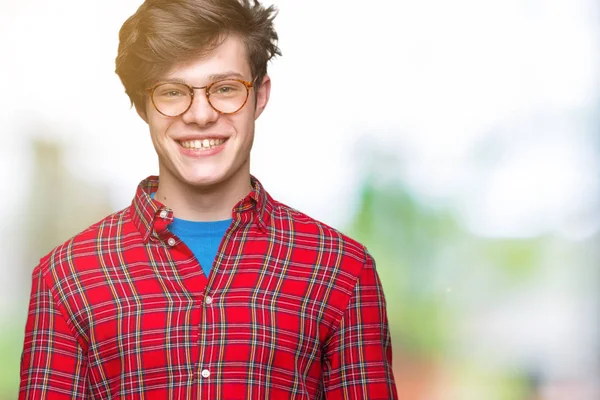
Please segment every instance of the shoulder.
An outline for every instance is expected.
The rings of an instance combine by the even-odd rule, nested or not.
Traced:
[[[333,255],[341,257],[345,264],[351,264],[359,267],[367,263],[371,257],[364,245],[343,233],[337,229],[311,217],[306,214],[278,201],[273,201],[274,206],[271,225],[274,229],[274,233],[285,237],[296,246],[303,246],[307,248],[316,248]]]
[[[109,250],[114,242],[123,239],[129,232],[130,211],[128,207],[104,218],[85,229],[54,248],[42,258],[34,271],[34,275],[41,275],[48,283],[53,282],[51,286],[60,285],[74,274],[82,273],[87,269],[97,268],[99,256]]]
[[[318,309],[325,309],[323,319],[332,331],[336,328],[357,291],[357,287],[372,286],[371,276],[374,271],[374,261],[364,245],[336,229],[280,202],[275,201],[271,217],[271,241],[277,244],[274,248],[283,249],[283,255],[276,255],[290,266],[289,270],[298,273],[293,282],[310,282],[310,286],[304,287],[305,298],[318,299],[325,295],[324,308],[314,307]],[[310,291],[308,287],[318,288],[316,292]]]

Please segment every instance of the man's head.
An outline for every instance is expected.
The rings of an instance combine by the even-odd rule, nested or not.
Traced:
[[[269,99],[270,80],[267,74],[267,63],[275,54],[280,54],[277,44],[277,35],[273,28],[274,8],[263,8],[257,1],[241,0],[148,0],[127,20],[121,29],[117,71],[138,114],[148,123],[152,140],[159,159],[161,186],[175,188],[187,187],[206,188],[229,183],[235,186],[249,180],[249,158],[254,136],[254,121],[262,113]]]
[[[242,38],[254,80],[260,84],[267,71],[267,64],[272,57],[281,54],[277,44],[278,37],[272,23],[276,13],[273,6],[265,8],[256,0],[146,0],[135,13],[125,22],[120,31],[120,40],[116,62],[116,72],[120,78],[133,104],[139,110],[145,109],[146,89],[159,79],[176,64],[184,63],[210,53],[231,34]]]

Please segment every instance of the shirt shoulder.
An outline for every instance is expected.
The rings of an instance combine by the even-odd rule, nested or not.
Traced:
[[[365,245],[323,222],[315,219],[300,211],[278,201],[273,201],[274,206],[271,224],[276,234],[288,236],[291,242],[298,246],[304,246],[321,250],[328,253],[340,255],[344,266],[351,266],[360,269],[368,260],[371,257]],[[354,273],[360,273],[359,269]]]
[[[277,260],[289,265],[288,278],[293,275],[291,282],[308,282],[310,287],[317,288],[315,292],[308,291],[308,286],[301,286],[304,298],[321,299],[321,293],[327,293],[327,297],[322,299],[323,303],[315,303],[314,309],[326,310],[317,319],[321,320],[327,331],[323,338],[328,337],[337,329],[359,286],[364,272],[370,273],[375,267],[374,261],[364,245],[336,229],[297,210],[277,201],[273,201],[273,208],[270,220],[270,241],[274,243],[278,252],[276,256]]]
[[[80,273],[88,269],[96,269],[98,262],[98,255],[119,247],[114,245],[136,234],[141,239],[141,234],[131,226],[130,208],[128,207],[109,215],[73,236],[61,244],[52,249],[49,253],[42,257],[39,264],[34,270],[34,275],[39,274],[45,277],[47,282],[58,284],[66,279],[76,271]]]

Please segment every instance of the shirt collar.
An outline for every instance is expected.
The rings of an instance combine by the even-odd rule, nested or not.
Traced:
[[[157,176],[150,176],[139,183],[134,199],[130,207],[130,213],[132,221],[143,237],[145,243],[153,236],[160,239],[162,233],[167,232],[167,227],[173,220],[173,212],[158,201],[152,198],[151,194],[157,192],[159,180]],[[274,207],[274,201],[256,177],[250,175],[252,191],[232,208],[232,221],[241,225],[256,224],[259,230],[266,234],[269,230],[270,217]]]

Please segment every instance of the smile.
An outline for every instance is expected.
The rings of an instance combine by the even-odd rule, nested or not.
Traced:
[[[214,148],[223,144],[227,140],[220,138],[218,139],[208,139],[198,140],[178,141],[181,146],[187,149],[194,150],[208,150]]]

